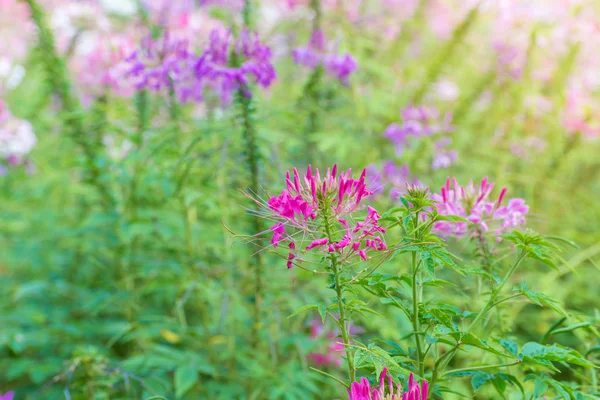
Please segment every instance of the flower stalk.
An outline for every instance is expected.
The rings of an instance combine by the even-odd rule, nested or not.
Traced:
[[[340,266],[335,252],[330,252],[328,256],[334,276],[334,282],[337,301],[339,312],[339,317],[338,322],[341,332],[347,359],[349,381],[353,383],[356,379],[354,361],[350,345],[350,335],[347,322],[350,322],[347,318],[343,296],[343,289],[341,281],[341,264]],[[330,206],[325,204],[323,208],[324,212],[324,227],[326,236],[331,244],[336,241],[332,234],[331,223],[331,217],[329,214]],[[327,202],[327,198],[323,198],[322,202]]]

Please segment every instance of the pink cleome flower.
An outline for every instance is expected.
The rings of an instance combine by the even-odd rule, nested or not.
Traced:
[[[509,230],[516,228],[525,224],[525,216],[529,211],[529,206],[525,204],[525,200],[518,198],[510,199],[505,207],[501,205],[507,191],[506,187],[502,189],[497,200],[493,201],[489,198],[495,185],[484,178],[479,185],[474,185],[471,180],[467,186],[460,186],[455,178],[448,178],[445,186],[441,188],[441,193],[432,195],[432,199],[437,201],[436,210],[442,215],[459,216],[464,218],[470,222],[439,221],[434,224],[433,230],[445,236],[461,237],[466,235],[476,233],[470,228],[474,226],[484,232],[492,228],[497,236]]]
[[[428,396],[429,386],[428,382],[424,380],[421,386],[415,381],[412,372],[409,378],[407,391],[403,393],[401,383],[394,388],[392,380],[392,376],[387,374],[387,368],[384,368],[380,376],[380,382],[379,387],[372,388],[368,380],[364,377],[358,382],[353,382],[348,392],[349,396],[349,400],[427,400]],[[388,385],[385,385],[386,377]]]
[[[286,180],[286,188],[280,195],[271,197],[267,202],[268,208],[278,222],[269,229],[273,233],[271,244],[277,248],[282,241],[288,242],[289,253],[287,265],[290,269],[301,248],[296,248],[296,240],[285,231],[288,226],[304,233],[304,237],[312,241],[304,247],[305,251],[316,249],[328,253],[335,253],[345,260],[353,256],[357,256],[366,261],[368,251],[380,251],[388,249],[381,235],[386,231],[378,223],[380,216],[374,208],[367,206],[367,214],[363,221],[354,221],[353,213],[364,208],[360,201],[374,193],[366,187],[365,180],[366,171],[364,169],[358,180],[351,178],[351,170],[339,173],[335,164],[322,178],[318,168],[314,174],[310,165],[302,179],[297,170],[293,169],[293,174],[287,173]],[[321,229],[325,226],[334,226],[338,229],[329,231]]]

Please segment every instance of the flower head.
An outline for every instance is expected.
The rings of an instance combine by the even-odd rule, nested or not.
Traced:
[[[300,47],[294,49],[292,54],[295,63],[313,69],[323,66],[329,75],[333,76],[345,85],[349,84],[349,76],[358,69],[358,64],[352,55],[348,53],[338,54],[334,51],[327,51],[326,40],[323,32],[319,30],[314,30],[311,35],[308,46]]]
[[[141,46],[130,54],[126,59],[127,66],[126,76],[130,78],[138,90],[145,89],[155,92],[167,91],[172,87],[180,101],[186,101],[199,93],[195,90],[197,82],[194,76],[194,67],[196,60],[190,49],[189,42],[185,40],[173,39],[167,31],[159,39],[147,37],[142,41]]]
[[[502,205],[507,189],[503,188],[496,200],[491,200],[491,194],[495,185],[484,178],[478,186],[471,181],[465,186],[460,186],[455,178],[453,179],[448,178],[445,186],[441,188],[440,194],[433,194],[431,198],[437,202],[436,207],[439,214],[444,215],[451,215],[463,217],[469,222],[439,221],[434,224],[433,230],[445,236],[454,236],[459,237],[474,233],[472,228],[485,232],[492,228],[497,235],[525,224],[525,216],[530,210],[523,199],[509,199],[507,206]]]
[[[247,87],[252,80],[263,88],[267,88],[276,80],[276,73],[271,61],[272,55],[270,48],[261,42],[257,34],[253,34],[247,30],[242,30],[235,41],[231,32],[224,32],[215,29],[210,34],[206,50],[195,63],[195,74],[197,79],[202,82],[202,87],[211,89],[219,94],[224,105],[230,103],[234,92],[241,89],[247,97],[251,95]]]
[[[315,249],[324,253],[335,253],[345,259],[355,256],[367,261],[367,252],[387,250],[382,234],[386,231],[378,223],[380,216],[374,208],[367,206],[367,215],[361,220],[355,220],[354,212],[365,209],[362,201],[373,193],[365,186],[366,170],[363,171],[358,179],[351,178],[351,170],[338,173],[336,164],[322,176],[318,169],[312,170],[310,164],[303,177],[296,169],[286,174],[286,187],[280,195],[272,196],[266,204],[270,215],[278,222],[269,229],[272,233],[271,244],[277,248],[282,241],[287,242],[290,252],[288,256],[288,269],[292,266],[294,260],[300,251],[307,251]],[[298,240],[309,240],[308,245],[296,246]],[[286,228],[291,228],[298,232],[291,234],[287,232]],[[302,239],[295,239],[297,233],[303,233]]]
[[[429,385],[427,381],[423,381],[421,386],[415,381],[412,372],[409,378],[406,392],[402,392],[401,383],[394,387],[391,374],[389,376],[385,367],[380,376],[379,387],[372,388],[368,380],[364,377],[358,382],[353,382],[349,391],[349,400],[427,400],[428,397]]]

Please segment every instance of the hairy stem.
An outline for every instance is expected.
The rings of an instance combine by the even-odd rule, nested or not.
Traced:
[[[412,254],[412,272],[413,270],[412,283],[413,309],[412,320],[414,331],[416,350],[416,358],[419,375],[421,378],[424,374],[424,368],[422,356],[422,347],[420,335],[419,316],[419,300],[417,284],[417,278],[418,268],[416,260],[416,254],[414,251]]]
[[[343,297],[343,293],[341,281],[341,266],[340,266],[336,255],[332,252],[328,256],[334,276],[334,281],[335,289],[339,312],[339,318],[338,323],[340,327],[344,346],[346,354],[348,367],[348,373],[350,382],[354,382],[356,379],[354,362],[350,345],[350,335],[347,322],[349,322],[346,316],[346,312]],[[335,241],[331,231],[331,223],[329,213],[328,215],[329,206],[324,199],[324,205],[323,209],[325,210],[324,221],[324,226],[326,235],[330,243]]]
[[[244,138],[246,142],[246,158],[247,164],[250,174],[250,189],[255,195],[259,190],[259,154],[256,139],[256,133],[253,118],[253,112],[252,99],[241,90],[237,94],[237,99],[240,110],[240,116]],[[252,329],[251,343],[254,348],[258,345],[259,333],[261,326],[263,281],[262,280],[262,270],[263,262],[262,253],[258,252],[253,259],[254,277],[254,321]],[[262,223],[260,219],[256,218],[252,218],[252,228],[254,233],[259,233],[262,229]],[[254,204],[255,210],[258,211],[258,206]]]
[[[101,170],[96,164],[96,148],[93,141],[90,141],[82,119],[81,107],[78,100],[73,96],[64,59],[57,54],[53,32],[48,25],[42,8],[36,0],[22,0],[30,9],[32,19],[38,29],[39,47],[41,51],[44,65],[53,91],[60,99],[62,107],[62,116],[65,130],[69,133],[73,141],[81,148],[85,157],[87,173],[86,180],[93,184],[98,190],[106,204],[113,204],[113,200],[109,190],[104,183],[100,181]]]

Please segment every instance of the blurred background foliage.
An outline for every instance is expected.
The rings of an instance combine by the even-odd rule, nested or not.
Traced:
[[[103,34],[102,19],[110,20],[112,31],[132,31],[133,48],[152,26],[176,30],[175,22],[156,19],[156,9],[166,5],[201,24],[191,35],[201,47],[212,25],[239,28],[242,24],[239,4],[144,4],[129,16],[116,11],[128,5],[43,0],[38,6],[56,40],[57,53],[37,34],[45,31],[30,25],[31,15],[0,30],[1,48],[26,42],[26,52],[12,64],[24,69],[24,77],[13,85],[3,85],[2,98],[15,117],[30,121],[38,140],[25,165],[10,168],[0,179],[0,390],[17,390],[17,399],[133,399],[160,396],[170,399],[325,399],[346,397],[336,382],[310,370],[310,353],[326,351],[327,341],[310,335],[314,314],[289,315],[304,305],[331,297],[325,281],[306,270],[285,268],[285,260],[264,250],[261,321],[254,321],[255,278],[252,261],[265,243],[245,236],[256,234],[245,192],[251,182],[243,116],[236,104],[222,108],[217,98],[208,97],[201,103],[176,103],[167,94],[139,91],[129,96],[92,92],[75,60],[88,31],[94,41]],[[283,188],[285,171],[294,167],[338,165],[356,170],[391,159],[408,166],[413,177],[436,191],[450,175],[464,182],[489,176],[513,196],[526,199],[531,208],[527,225],[542,233],[562,236],[580,245],[567,251],[557,270],[529,262],[517,278],[550,295],[570,314],[564,319],[551,309],[524,302],[508,303],[498,315],[503,329],[516,342],[538,341],[554,325],[565,330],[546,337],[546,342],[571,346],[597,362],[599,341],[600,183],[600,101],[598,8],[591,2],[482,2],[441,0],[406,2],[376,1],[323,3],[318,14],[312,4],[273,1],[253,2],[253,26],[273,51],[278,80],[267,91],[254,88],[251,103],[258,153],[260,197]],[[400,156],[383,133],[390,124],[401,121],[400,110],[411,104],[424,104],[453,114],[452,148],[459,156],[451,166],[434,170],[429,164],[436,145],[424,139]],[[338,49],[350,52],[360,65],[346,85],[332,78],[322,78],[315,89],[310,87],[311,71],[294,64],[290,51],[308,41],[316,14],[322,29]],[[398,344],[411,330],[401,312],[381,304],[370,304],[380,313],[357,321],[362,341],[375,337]],[[446,271],[439,275],[457,286],[435,290],[436,299],[447,298],[465,310],[474,299],[463,295],[473,282]],[[491,386],[474,391],[469,378],[458,380],[453,390],[473,399],[501,398]],[[476,261],[468,241],[453,241],[451,247],[467,265]],[[464,353],[453,361],[453,369],[481,362],[481,353]],[[575,371],[564,369],[557,380],[598,383]],[[383,267],[385,273],[398,274],[409,268],[400,257]],[[572,107],[585,110],[575,129],[568,116]],[[6,0],[0,21],[18,17]],[[500,45],[514,46],[515,57],[506,61]],[[385,195],[376,201],[384,209],[395,203]],[[340,368],[333,365],[321,367],[335,376]],[[66,108],[67,91],[76,105]],[[252,343],[252,330],[258,331],[258,342]]]

